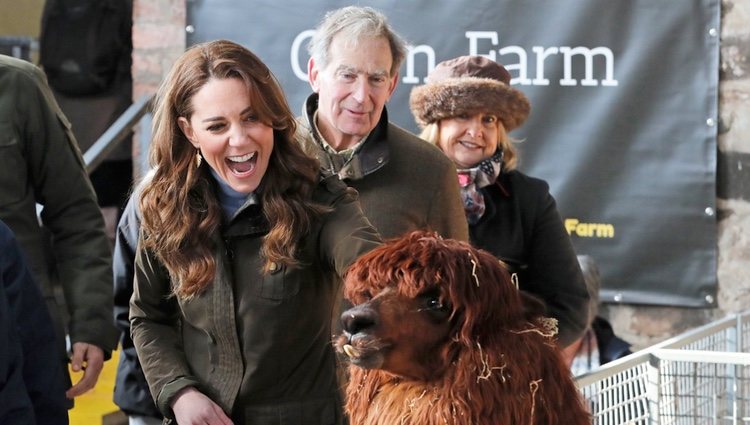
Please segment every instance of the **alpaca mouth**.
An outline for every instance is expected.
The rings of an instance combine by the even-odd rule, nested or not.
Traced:
[[[360,357],[361,352],[353,347],[353,346],[349,344],[345,344],[343,347],[343,352],[350,358],[356,358]]]
[[[352,364],[365,369],[376,369],[382,366],[384,359],[385,351],[389,346],[378,339],[368,335],[359,335],[361,334],[350,335],[345,332],[337,338],[334,344],[337,352],[344,354]]]

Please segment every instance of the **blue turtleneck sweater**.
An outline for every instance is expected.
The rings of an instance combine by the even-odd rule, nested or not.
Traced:
[[[255,192],[247,193],[239,192],[235,190],[218,175],[212,168],[211,172],[214,178],[218,183],[218,199],[223,211],[225,218],[227,222],[231,221],[237,211],[246,203],[257,204],[257,199]]]

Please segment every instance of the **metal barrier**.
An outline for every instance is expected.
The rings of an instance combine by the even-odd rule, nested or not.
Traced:
[[[123,142],[137,124],[141,123],[141,136],[140,147],[141,156],[138,160],[142,170],[147,169],[142,166],[146,163],[145,156],[149,142],[150,136],[150,120],[144,123],[144,118],[150,111],[153,95],[147,95],[142,97],[131,105],[97,140],[83,155],[87,170],[90,173],[99,165],[103,162],[107,155],[121,143]]]
[[[594,425],[733,425],[750,423],[750,310],[740,314],[721,319],[604,365],[598,369],[577,377],[576,381],[591,411]]]
[[[33,37],[23,36],[0,36],[0,54],[11,56],[28,61],[32,61],[32,53],[38,52],[38,42]]]
[[[142,97],[131,105],[97,140],[82,156],[88,173],[91,174],[105,159],[108,154],[127,138],[136,125],[140,125],[140,132],[139,147],[140,156],[134,160],[142,171],[147,169],[147,153],[151,135],[150,120],[150,110],[154,95]],[[41,213],[44,207],[40,204],[36,204],[37,216],[41,222]]]

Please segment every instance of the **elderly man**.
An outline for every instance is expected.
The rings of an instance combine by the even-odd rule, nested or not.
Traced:
[[[439,150],[410,133],[389,122],[385,105],[397,86],[400,65],[406,53],[404,42],[390,27],[384,15],[371,8],[350,6],[329,12],[317,28],[309,46],[310,58],[308,65],[309,81],[314,93],[306,100],[300,127],[307,130],[305,137],[305,149],[318,158],[324,171],[335,174],[360,193],[360,204],[368,218],[384,238],[391,238],[416,229],[431,229],[446,238],[468,240],[467,224],[459,193],[455,168]]]

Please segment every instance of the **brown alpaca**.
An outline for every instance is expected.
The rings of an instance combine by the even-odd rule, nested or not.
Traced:
[[[356,306],[342,314],[344,333],[336,338],[335,347],[351,359],[350,376],[346,392],[346,409],[352,425],[589,425],[591,421],[568,369],[563,362],[553,340],[555,328],[541,316],[538,302],[522,295],[513,284],[507,270],[490,254],[458,241],[444,240],[432,233],[417,231],[391,241],[363,256],[348,271],[345,282],[345,294]]]

